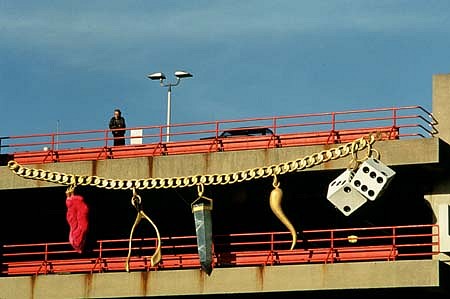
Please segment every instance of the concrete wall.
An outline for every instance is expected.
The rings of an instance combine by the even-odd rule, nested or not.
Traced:
[[[440,250],[442,252],[450,252],[450,182],[448,178],[450,154],[442,152],[443,162],[447,171],[447,175],[436,180],[430,193],[426,198],[433,210],[436,217],[436,223],[438,223],[440,228],[439,232]],[[436,127],[438,131],[437,137],[449,144],[450,144],[450,74],[435,74],[433,78],[432,90],[433,94],[432,100],[433,110],[433,116],[437,119],[438,123]],[[444,255],[437,258],[443,258],[448,260],[449,256],[442,254]]]
[[[279,266],[231,268],[222,268],[213,270],[212,275],[208,276],[199,270],[179,270],[148,272],[84,274],[62,275],[49,275],[9,278],[0,278],[0,298],[4,299],[17,298],[29,299],[76,298],[114,298],[121,297],[195,295],[238,294],[245,294],[256,293],[260,296],[265,293],[287,292],[300,291],[297,297],[301,297],[301,291],[309,291],[347,289],[380,289],[403,288],[407,290],[413,288],[425,288],[432,291],[426,298],[432,294],[434,298],[441,293],[446,293],[442,282],[448,280],[447,271],[440,272],[441,264],[436,261],[419,261],[377,262]],[[362,298],[366,296],[356,296],[351,298]]]
[[[433,115],[438,121],[437,129],[439,133],[438,134],[439,137],[448,143],[450,143],[450,115],[449,117],[450,109],[450,74],[437,74],[433,76],[432,87],[433,96],[432,97],[432,105]]]

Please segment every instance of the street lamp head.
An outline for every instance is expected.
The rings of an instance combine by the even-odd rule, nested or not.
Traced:
[[[154,73],[147,75],[148,78],[152,80],[157,80],[161,81],[166,79],[166,76],[161,72],[156,72],[158,73]]]
[[[174,72],[174,74],[177,78],[175,83],[166,83],[162,82],[166,79],[166,76],[161,72],[154,73],[147,75],[148,78],[152,80],[159,80],[160,82],[160,86],[164,87],[168,87],[167,92],[167,114],[166,137],[166,142],[170,141],[169,136],[170,138],[170,126],[171,104],[171,91],[173,86],[177,86],[180,82],[182,78],[194,77],[191,73],[184,71],[179,70]]]
[[[194,76],[190,73],[185,71],[177,71],[173,74],[179,79],[184,78],[192,77]]]

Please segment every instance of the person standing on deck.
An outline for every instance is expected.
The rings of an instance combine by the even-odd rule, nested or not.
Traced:
[[[125,119],[122,115],[120,109],[115,109],[114,111],[114,115],[110,120],[109,125],[109,129],[113,130],[112,131],[112,134],[114,138],[114,146],[125,145],[125,130],[126,126]]]

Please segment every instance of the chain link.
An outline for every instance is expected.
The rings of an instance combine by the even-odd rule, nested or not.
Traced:
[[[99,188],[128,190],[131,189],[161,189],[191,187],[200,184],[205,185],[222,185],[231,184],[290,173],[313,167],[327,162],[345,157],[351,154],[354,160],[357,152],[367,148],[373,152],[372,145],[380,136],[377,134],[369,134],[368,136],[359,138],[353,141],[333,148],[309,155],[299,159],[285,162],[279,164],[242,170],[236,172],[221,174],[196,175],[180,177],[133,179],[124,180],[120,179],[112,179],[96,176],[77,175],[26,167],[13,160],[8,162],[8,168],[17,175],[24,178],[45,181],[65,185],[94,186]]]

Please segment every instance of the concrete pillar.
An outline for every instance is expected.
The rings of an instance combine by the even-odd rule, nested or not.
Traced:
[[[450,252],[450,216],[449,218],[450,210],[450,194],[434,194],[425,196],[425,198],[429,203],[433,211],[435,218],[435,223],[439,225],[439,236],[433,238],[433,242],[440,241],[440,247],[439,249],[441,253],[446,252],[446,253]],[[441,254],[436,258],[448,260],[449,256],[445,254]],[[437,246],[433,246],[433,252],[438,250]],[[433,233],[437,233],[437,231],[433,229]]]
[[[438,123],[436,127],[439,132],[437,136],[443,140],[450,144],[450,79],[450,74],[437,74],[433,75],[432,86],[432,104],[433,116],[437,119]]]
[[[440,251],[448,253],[450,252],[450,186],[447,175],[442,177],[433,184],[433,189],[432,194],[425,196],[426,199],[429,203],[434,213],[436,222],[435,223],[439,225],[439,231]],[[433,75],[432,84],[432,110],[434,118],[436,119],[438,123],[436,127],[438,131],[437,137],[450,144],[450,74],[438,74]],[[442,254],[437,258],[442,259],[448,259],[448,255]]]

